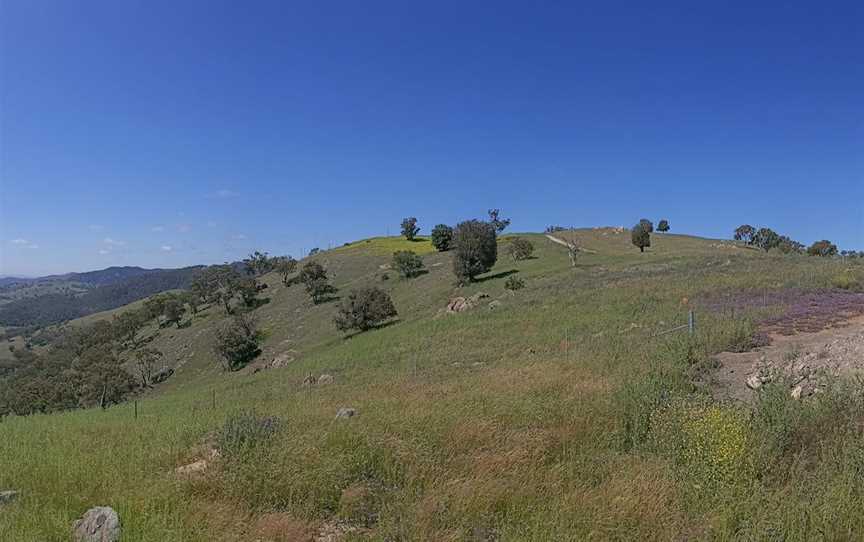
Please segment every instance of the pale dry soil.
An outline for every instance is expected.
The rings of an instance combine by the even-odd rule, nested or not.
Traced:
[[[819,380],[831,376],[851,376],[864,374],[864,317],[858,316],[817,332],[788,335],[770,333],[771,345],[741,353],[723,352],[715,357],[720,365],[715,377],[715,392],[719,397],[743,400],[750,400],[755,394],[760,381],[765,382],[782,377],[788,378],[791,393],[800,385],[800,395],[805,396],[819,392]]]

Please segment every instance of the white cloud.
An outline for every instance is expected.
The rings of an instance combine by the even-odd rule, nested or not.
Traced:
[[[165,228],[164,227],[164,226],[159,225],[151,228],[151,231],[154,232],[163,232]]]
[[[99,249],[98,253],[101,255],[105,255],[110,254],[111,251],[106,249]]]
[[[91,231],[101,231],[103,228],[103,226],[96,224],[90,224],[87,228]]]
[[[217,226],[218,225],[216,221],[211,220],[206,222],[207,227],[213,228]]]
[[[17,239],[11,239],[10,243],[18,245],[24,245],[28,244],[28,240],[19,238]]]
[[[181,224],[177,226],[177,228],[178,232],[183,233],[187,233],[191,231],[191,225],[187,224]]]
[[[107,237],[103,239],[103,243],[104,243],[109,246],[124,246],[127,244],[123,241],[112,239],[111,237]]]
[[[34,243],[27,245],[28,250],[29,249],[38,249],[39,247],[39,245]]]
[[[248,237],[244,234],[240,233],[241,234],[236,234],[232,235],[232,239],[237,240],[244,240]]]
[[[164,251],[168,252],[173,250],[173,247],[170,245],[162,245],[161,248],[162,251]]]

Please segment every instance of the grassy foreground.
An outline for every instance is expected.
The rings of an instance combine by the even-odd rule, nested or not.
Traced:
[[[162,333],[152,343],[183,362],[177,374],[159,394],[139,402],[137,420],[131,403],[111,408],[5,419],[0,424],[0,489],[20,489],[21,500],[0,509],[0,540],[33,541],[68,540],[71,522],[92,505],[110,505],[120,513],[125,541],[308,540],[333,524],[357,528],[345,540],[762,540],[860,539],[864,537],[863,396],[851,383],[838,382],[813,401],[792,401],[784,388],[769,386],[755,406],[719,403],[708,392],[712,353],[745,345],[755,328],[748,314],[698,313],[698,333],[652,337],[653,332],[686,322],[686,311],[703,297],[726,291],[829,287],[847,264],[813,258],[766,255],[714,241],[674,235],[653,235],[653,248],[643,255],[630,245],[628,233],[590,229],[577,234],[588,249],[576,269],[570,268],[565,248],[532,234],[536,258],[515,263],[502,257],[487,279],[462,290],[453,289],[447,254],[427,254],[429,273],[411,281],[379,280],[388,253],[372,247],[401,243],[387,239],[355,244],[323,254],[341,290],[371,281],[390,290],[401,316],[397,324],[344,340],[330,324],[334,306],[311,307],[298,287],[284,288],[268,276],[270,302],[258,310],[267,333],[266,357],[291,349],[298,358],[286,368],[226,375],[218,372],[206,349],[209,334],[222,316],[208,309],[189,328]],[[173,469],[203,456],[206,442],[240,409],[282,420],[278,432],[231,453],[225,453],[200,477],[180,478]],[[483,305],[460,315],[439,315],[449,297],[483,291],[502,304],[493,311]],[[511,296],[502,289],[505,277],[515,269],[528,286]],[[304,387],[301,380],[308,374],[334,374],[333,385]],[[333,420],[339,407],[356,407],[357,417]]]

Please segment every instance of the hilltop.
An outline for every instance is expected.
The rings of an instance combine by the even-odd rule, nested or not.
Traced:
[[[428,239],[375,238],[355,242],[311,257],[325,267],[340,297],[361,286],[374,285],[391,294],[399,318],[376,330],[345,336],[332,325],[337,302],[313,305],[300,284],[284,285],[277,273],[263,275],[262,304],[253,311],[264,335],[261,354],[241,371],[224,373],[211,351],[216,331],[228,318],[216,305],[203,308],[180,328],[150,325],[141,332],[149,347],[162,351],[175,374],[144,397],[114,407],[6,419],[0,426],[0,488],[20,489],[23,497],[0,514],[0,539],[63,540],[73,519],[96,504],[110,504],[121,514],[125,540],[527,540],[749,538],[855,538],[864,504],[845,496],[862,488],[856,468],[860,438],[855,423],[864,412],[860,399],[827,381],[808,401],[791,399],[785,379],[765,380],[761,394],[736,403],[725,400],[715,355],[757,349],[764,324],[804,333],[789,316],[790,292],[831,292],[857,308],[854,291],[864,278],[860,261],[767,253],[736,242],[657,233],[644,255],[631,244],[629,232],[615,227],[556,232],[555,238],[577,242],[581,250],[573,267],[565,247],[540,234],[517,234],[535,245],[533,258],[514,262],[501,249],[496,267],[465,287],[455,287],[450,252],[435,252]],[[393,251],[410,249],[422,255],[427,273],[402,280],[389,267]],[[70,322],[81,329],[138,307],[140,302]],[[447,314],[448,301],[457,296],[482,300],[466,312]],[[691,309],[697,316],[696,332],[657,333],[686,324]],[[503,285],[513,276],[524,280],[525,288],[509,292]],[[772,304],[743,302],[734,294],[766,300],[779,291]],[[339,409],[354,409],[354,417],[334,419]],[[200,471],[175,469],[204,462]],[[503,248],[515,235],[504,235],[498,242]]]

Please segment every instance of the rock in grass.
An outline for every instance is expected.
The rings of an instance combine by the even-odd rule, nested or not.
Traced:
[[[318,385],[328,385],[333,383],[335,379],[332,375],[327,374],[323,374],[318,377],[317,382]]]
[[[19,495],[19,491],[9,490],[0,491],[0,505],[8,504],[16,500]]]
[[[73,539],[77,542],[116,542],[120,539],[121,527],[119,517],[115,511],[109,507],[96,507],[87,511],[81,518],[73,523]]]
[[[336,419],[345,419],[349,418],[354,417],[357,413],[356,409],[352,408],[343,407],[338,410],[336,415]]]

